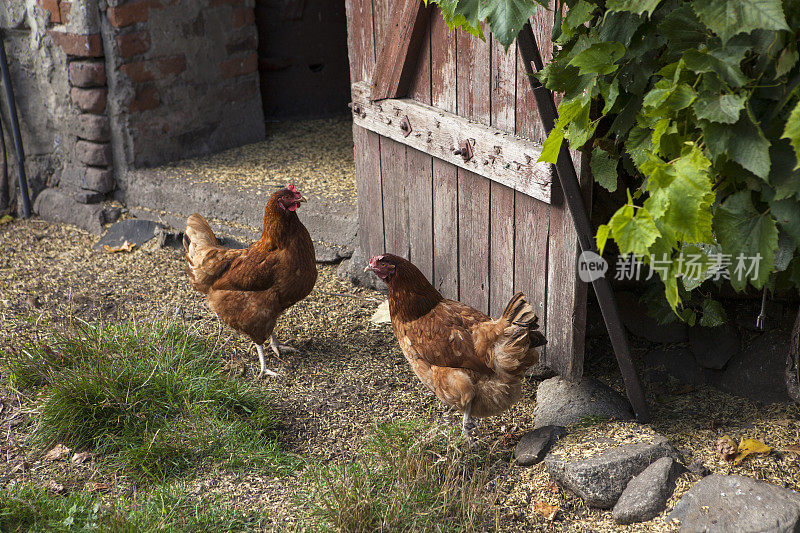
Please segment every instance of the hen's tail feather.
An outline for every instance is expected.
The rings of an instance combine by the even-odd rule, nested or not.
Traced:
[[[190,258],[198,247],[209,246],[217,246],[218,242],[210,226],[201,215],[194,213],[188,217],[186,230],[183,239],[183,245]]]
[[[518,292],[512,298],[507,305],[502,316],[508,321],[513,329],[510,333],[510,337],[508,343],[509,347],[517,347],[527,338],[530,348],[534,348],[546,344],[546,340],[543,334],[539,330],[538,318],[536,315],[533,308],[526,300],[524,293]]]

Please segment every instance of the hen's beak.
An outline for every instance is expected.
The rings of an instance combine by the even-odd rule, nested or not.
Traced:
[[[300,195],[300,197],[295,201],[302,203],[309,201],[304,196]]]
[[[372,270],[373,270],[371,266],[369,265],[368,265],[364,268],[364,272],[366,272]]]

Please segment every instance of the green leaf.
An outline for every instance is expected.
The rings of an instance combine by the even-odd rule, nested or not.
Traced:
[[[738,121],[741,110],[744,108],[747,99],[746,95],[728,94],[703,93],[697,98],[694,108],[695,113],[698,119],[728,124],[732,124]]]
[[[705,299],[702,304],[702,315],[700,321],[700,325],[704,327],[717,327],[725,324],[727,320],[726,312],[720,302],[712,299]]]
[[[537,162],[544,162],[554,164],[556,163],[564,137],[564,130],[560,127],[555,127],[550,133],[547,138],[543,143],[542,152]]]
[[[457,27],[460,27],[469,33],[478,37],[484,39],[483,31],[480,24],[479,9],[480,0],[435,0],[439,6],[443,17],[449,29],[452,30]]]
[[[748,281],[757,288],[761,288],[767,281],[774,265],[774,255],[778,245],[778,230],[772,217],[758,212],[752,204],[751,192],[747,190],[736,193],[727,198],[718,208],[714,218],[714,230],[724,253],[731,255],[730,278],[731,285],[737,290],[742,290]],[[757,262],[757,276],[752,280],[745,270],[753,261]],[[737,272],[741,256],[743,271]]]
[[[800,57],[797,50],[797,44],[794,41],[784,48],[778,58],[776,65],[776,77],[780,77],[789,72],[790,72]]]
[[[735,35],[741,33],[748,33],[756,29],[779,30],[789,30],[782,8],[780,0],[695,0],[691,5],[702,22],[725,42]]]
[[[623,254],[633,253],[640,256],[646,256],[650,247],[660,235],[651,215],[645,208],[634,209],[629,191],[628,196],[630,203],[623,206],[613,215],[609,223],[613,236]]]
[[[794,149],[788,139],[783,138],[774,140],[770,147],[771,168],[768,178],[768,182],[774,187],[775,193],[774,199],[778,200],[795,197],[796,199],[800,199],[800,166]]]
[[[688,49],[681,56],[684,61],[687,68],[697,73],[713,72],[732,87],[740,87],[747,83],[747,77],[742,73],[738,62],[732,62],[726,61],[706,51],[702,51],[695,49]]]
[[[597,233],[595,238],[599,252],[602,255],[609,235],[611,230],[610,226],[603,224],[598,227]]]
[[[487,22],[493,35],[507,50],[514,41],[525,23],[535,14],[537,7],[532,0],[491,0],[481,2],[478,11],[478,18]]]
[[[772,200],[770,203],[770,208],[773,215],[783,231],[794,239],[794,240],[800,247],[800,208],[797,201],[792,199],[783,199],[779,200]]]
[[[661,0],[608,0],[605,5],[609,11],[625,11],[639,14],[646,13],[651,14],[657,7]]]
[[[567,38],[571,37],[575,33],[575,29],[583,25],[587,22],[591,20],[593,11],[598,7],[584,0],[579,0],[578,3],[571,7],[567,14],[564,18],[561,25],[563,35]]]
[[[723,154],[754,174],[764,179],[769,175],[771,162],[769,153],[770,143],[765,137],[760,127],[752,121],[748,113],[743,113],[738,121],[732,125],[702,121],[702,129],[709,152],[714,160]]]
[[[670,47],[674,47],[678,50],[697,48],[700,44],[705,42],[707,37],[705,28],[700,22],[693,10],[687,5],[683,5],[669,13],[664,20],[657,28],[668,40]]]
[[[603,97],[605,102],[602,110],[602,114],[606,114],[610,112],[614,105],[616,101],[619,94],[619,82],[616,77],[608,87],[608,91],[603,93]]]
[[[609,153],[599,147],[595,147],[592,152],[590,165],[595,181],[600,185],[610,192],[614,192],[617,188],[617,160],[609,156]]]
[[[800,102],[799,100],[790,114],[787,120],[783,134],[781,138],[788,139],[792,146],[795,152],[796,158],[798,162],[794,169],[800,168]]]
[[[774,267],[776,272],[781,272],[787,269],[792,259],[797,246],[794,240],[789,235],[780,230],[778,238],[778,247],[775,253]]]
[[[615,71],[620,66],[615,63],[625,54],[625,47],[620,43],[612,41],[593,44],[575,56],[568,64],[577,67],[578,67],[581,75],[590,73],[607,74]]]

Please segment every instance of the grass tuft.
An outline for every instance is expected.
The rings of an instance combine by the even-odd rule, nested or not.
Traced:
[[[217,497],[209,496],[199,500],[189,496],[179,488],[162,486],[137,501],[130,501],[124,498],[111,505],[106,505],[96,498],[84,493],[74,493],[63,496],[50,495],[43,488],[26,485],[19,488],[0,491],[0,531],[11,533],[34,532],[46,532],[101,531],[109,533],[170,532],[185,532],[248,531],[264,526],[265,516],[248,516],[232,505],[226,505]]]
[[[58,338],[51,346],[28,347],[8,362],[15,386],[43,386],[44,394],[39,407],[40,419],[34,435],[44,447],[59,441],[77,450],[89,449],[135,476],[159,480],[181,473],[194,464],[205,459],[218,459],[227,467],[263,466],[276,473],[291,468],[293,461],[280,452],[273,413],[269,408],[270,398],[257,388],[222,375],[220,353],[198,337],[174,325],[108,324],[84,324]]]
[[[456,436],[437,427],[419,423],[379,424],[365,444],[362,455],[351,463],[318,467],[310,471],[313,490],[309,494],[311,529],[356,532],[389,531],[477,531],[487,527],[489,518],[489,503],[485,493],[489,473],[484,460],[476,455],[463,455]]]

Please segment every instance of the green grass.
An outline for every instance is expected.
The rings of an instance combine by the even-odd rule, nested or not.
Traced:
[[[98,499],[84,493],[76,493],[63,496],[52,496],[41,488],[26,485],[18,489],[0,490],[0,531],[7,533],[40,532],[76,532],[96,531],[114,533],[161,532],[186,532],[247,531],[264,524],[265,516],[247,516],[230,503],[226,504],[215,497],[205,497],[201,500],[188,496],[179,488],[162,486],[135,502],[122,499],[111,505],[106,505]]]
[[[307,495],[310,512],[306,528],[314,530],[358,532],[387,531],[477,531],[487,527],[490,514],[485,489],[488,477],[486,458],[474,454],[464,455],[454,434],[444,432],[438,427],[420,423],[392,423],[377,426],[365,444],[362,455],[351,463],[317,467],[309,471],[311,489]]]
[[[7,356],[12,384],[19,387],[41,387],[44,393],[39,405],[39,418],[34,437],[44,448],[59,441],[76,450],[93,450],[100,458],[136,477],[163,480],[185,471],[201,461],[214,460],[229,468],[260,466],[274,472],[290,471],[296,461],[281,453],[273,414],[269,407],[271,399],[262,391],[246,383],[227,378],[221,371],[221,353],[199,337],[173,325],[111,324],[83,324],[47,345],[28,346],[17,355]]]

